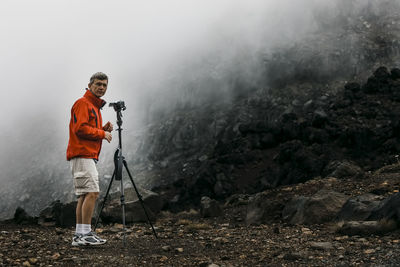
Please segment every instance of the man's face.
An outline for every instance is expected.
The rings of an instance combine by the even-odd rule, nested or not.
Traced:
[[[88,86],[91,92],[95,95],[100,98],[101,97],[106,93],[108,84],[108,80],[101,80],[95,79],[93,83],[89,84]]]

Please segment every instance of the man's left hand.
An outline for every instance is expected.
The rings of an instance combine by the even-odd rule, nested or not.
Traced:
[[[113,130],[113,126],[111,122],[108,121],[103,127],[103,130],[109,132],[111,132]]]

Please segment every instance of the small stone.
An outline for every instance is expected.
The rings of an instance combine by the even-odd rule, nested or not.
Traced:
[[[169,259],[167,258],[169,257],[164,256],[163,255],[160,259],[161,262],[163,262]]]
[[[375,250],[373,249],[368,249],[364,250],[364,253],[366,254],[370,254],[375,252]]]
[[[123,229],[123,224],[121,224],[116,223],[115,222],[114,227],[118,229]]]
[[[310,244],[312,248],[316,249],[325,250],[333,249],[333,247],[332,243],[328,242],[313,242]]]
[[[206,155],[201,156],[198,160],[201,162],[203,162],[207,160],[208,158],[208,156]]]
[[[175,251],[181,253],[185,250],[182,248],[176,248]]]
[[[335,240],[340,241],[341,240],[345,240],[349,238],[349,236],[345,235],[343,236],[335,237]]]
[[[29,262],[32,264],[36,264],[38,261],[38,259],[36,258],[29,258]]]
[[[171,249],[171,247],[169,246],[163,246],[162,249],[164,251],[170,251]]]
[[[24,261],[23,264],[23,266],[31,266],[31,265],[28,261]]]
[[[60,253],[57,252],[55,253],[51,256],[52,259],[57,260],[59,257],[60,259]]]

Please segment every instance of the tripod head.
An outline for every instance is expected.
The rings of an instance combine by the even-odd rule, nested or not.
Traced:
[[[126,110],[126,107],[124,101],[117,101],[119,102],[110,103],[109,106],[114,108],[114,109],[117,113],[117,125],[120,127],[122,124],[122,110]]]
[[[125,110],[126,108],[124,101],[117,101],[119,102],[110,103],[109,106],[114,108],[114,110],[118,112],[118,111]]]

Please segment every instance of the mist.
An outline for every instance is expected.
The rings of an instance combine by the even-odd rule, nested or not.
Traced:
[[[238,75],[252,86],[256,86],[259,78],[260,55],[302,39],[309,33],[321,28],[320,17],[333,17],[350,6],[355,10],[373,4],[379,12],[380,6],[391,1],[319,1],[315,0],[285,1],[246,0],[194,1],[175,0],[165,1],[53,1],[4,0],[0,4],[0,41],[1,100],[0,111],[3,128],[1,132],[0,181],[2,188],[12,188],[21,192],[27,192],[20,183],[21,179],[44,180],[32,168],[43,170],[42,175],[49,175],[57,188],[59,181],[69,181],[69,165],[65,158],[65,152],[68,140],[68,127],[71,107],[75,100],[82,96],[92,74],[98,71],[105,72],[109,77],[109,87],[104,99],[108,102],[124,100],[127,107],[123,117],[125,132],[141,131],[142,126],[155,120],[157,112],[173,108],[180,103],[200,104],[214,97],[231,99],[232,75]],[[115,111],[107,107],[103,111],[103,122],[112,121],[115,125]],[[103,143],[104,152],[110,151],[117,146],[116,135],[111,144]],[[46,191],[50,201],[57,197]],[[20,200],[29,202],[29,194]]]

